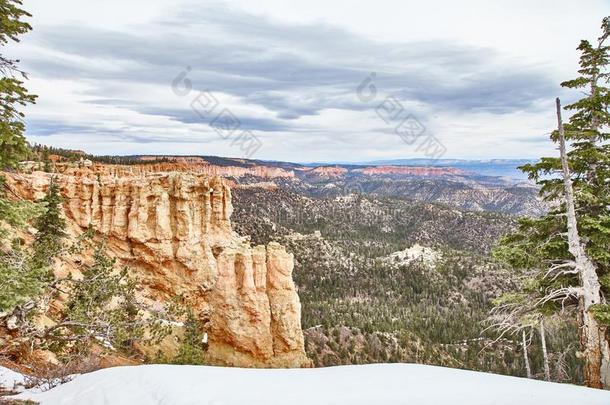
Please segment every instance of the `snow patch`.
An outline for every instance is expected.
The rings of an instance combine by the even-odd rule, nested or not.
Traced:
[[[16,398],[36,401],[43,405],[76,404],[101,405],[165,404],[180,405],[194,404],[251,405],[285,404],[302,405],[347,404],[352,405],[399,404],[436,405],[442,404],[463,405],[540,405],[544,404],[563,405],[585,404],[590,405],[609,405],[610,392],[563,384],[439,367],[410,364],[377,364],[361,366],[347,366],[312,369],[250,369],[198,366],[153,365],[110,368],[79,376],[72,381],[48,391],[40,393],[22,393]]]
[[[7,368],[0,366],[0,387],[4,389],[9,391],[20,392],[24,390],[24,388],[26,377],[22,374]]]

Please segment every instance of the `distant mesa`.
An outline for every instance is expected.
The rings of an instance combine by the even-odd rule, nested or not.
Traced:
[[[352,171],[368,175],[398,175],[421,176],[436,176],[459,175],[466,175],[470,173],[460,169],[449,167],[420,167],[398,166],[373,166],[360,169],[355,169]]]

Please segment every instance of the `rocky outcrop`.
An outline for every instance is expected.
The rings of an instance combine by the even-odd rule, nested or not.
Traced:
[[[56,174],[64,201],[64,210],[74,236],[91,226],[107,237],[108,250],[130,269],[143,286],[142,296],[156,306],[179,294],[184,296],[203,321],[209,337],[208,357],[213,363],[249,367],[298,367],[310,365],[305,353],[300,321],[301,307],[292,276],[293,256],[277,243],[252,247],[247,237],[241,237],[231,230],[231,190],[222,178],[182,172],[162,172],[128,176],[107,175],[85,172],[78,175]],[[8,174],[9,187],[21,197],[34,200],[43,197],[51,176],[40,171],[29,174]]]
[[[306,171],[304,176],[307,178],[316,179],[325,179],[325,180],[337,178],[343,178],[349,171],[345,168],[336,166],[321,166],[310,169]]]
[[[80,177],[92,174],[108,176],[118,176],[125,177],[166,172],[183,172],[193,174],[200,174],[212,177],[216,176],[240,178],[246,176],[252,176],[264,179],[287,178],[287,179],[294,178],[296,174],[291,170],[287,170],[280,168],[261,165],[243,166],[223,166],[210,164],[206,162],[192,161],[175,161],[170,162],[138,164],[130,165],[108,165],[97,163],[88,164],[60,163],[54,165],[54,168],[60,173]]]
[[[270,243],[267,247],[259,246],[252,248],[245,244],[224,249],[217,257],[218,267],[218,281],[210,293],[210,302],[216,303],[218,307],[212,309],[210,320],[211,337],[222,336],[222,344],[210,346],[208,355],[217,362],[224,364],[243,364],[244,353],[248,353],[259,359],[271,359],[271,365],[290,366],[294,361],[296,353],[301,365],[310,363],[301,354],[303,350],[303,336],[300,324],[301,307],[292,278],[293,256],[277,243]]]

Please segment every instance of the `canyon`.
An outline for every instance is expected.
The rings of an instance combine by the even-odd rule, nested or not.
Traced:
[[[302,367],[394,361],[421,362],[454,366],[467,364],[469,368],[512,374],[515,366],[502,361],[503,350],[487,354],[484,367],[472,360],[480,348],[476,343],[457,355],[443,345],[478,337],[480,324],[494,296],[482,296],[480,285],[508,288],[511,278],[486,259],[496,240],[514,225],[514,214],[543,212],[545,206],[535,198],[536,189],[529,184],[450,167],[311,165],[218,157],[100,157],[82,156],[48,159],[53,163],[23,162],[18,173],[6,173],[10,189],[21,198],[34,202],[44,196],[52,176],[59,184],[70,235],[75,238],[91,226],[96,230],[98,240],[105,238],[107,251],[130,269],[142,287],[138,299],[153,310],[181,295],[202,323],[207,334],[206,364],[250,367]],[[91,251],[80,256],[65,256],[54,269],[59,278],[78,271],[80,261],[91,260]],[[169,338],[152,350],[141,344],[137,348],[150,359],[158,348],[169,354],[176,352],[177,340]],[[438,261],[400,259],[418,247],[438,253]],[[460,328],[449,327],[453,341],[439,340],[436,326],[450,323],[459,318]],[[449,297],[427,302],[437,289]],[[433,327],[416,314],[433,316]],[[430,305],[441,310],[429,314]],[[462,315],[470,304],[469,316]]]
[[[53,175],[39,171],[5,174],[9,189],[20,198],[34,201],[43,197],[51,181],[57,182],[60,187],[69,233],[74,239],[90,227],[96,230],[98,237],[105,239],[109,254],[126,266],[142,286],[139,299],[151,308],[161,306],[176,296],[181,295],[205,326],[208,337],[206,360],[211,364],[250,367],[308,367],[311,363],[305,354],[301,318],[301,306],[292,275],[294,265],[293,256],[282,246],[274,242],[253,247],[246,236],[239,236],[231,226],[232,200],[229,184],[223,178],[194,170],[184,171],[174,170],[179,163],[141,167],[110,165],[83,165],[66,167]],[[78,261],[87,261],[86,257],[69,256],[60,260],[55,269],[56,277],[63,277],[75,271]]]
[[[100,157],[68,154],[44,161],[22,162],[18,171],[5,173],[12,195],[32,202],[44,197],[52,177],[58,183],[72,241],[91,227],[96,230],[96,241],[105,240],[107,253],[129,268],[141,287],[136,293],[139,302],[153,314],[179,296],[201,323],[206,334],[204,363],[214,365],[265,368],[327,366],[384,362],[426,363],[513,375],[521,374],[522,365],[509,359],[516,346],[510,341],[479,354],[489,341],[480,337],[480,325],[487,315],[493,299],[513,285],[515,277],[488,257],[498,238],[514,227],[518,215],[536,215],[546,210],[531,183],[469,171],[469,167],[337,165],[313,165],[207,156],[175,157],[160,156]],[[175,358],[180,349],[182,325],[172,325],[172,334],[155,346],[135,343],[141,361],[165,362]],[[92,250],[73,255],[63,255],[54,268],[57,278],[76,275],[83,266],[91,266]],[[575,358],[571,356],[563,381],[580,382]],[[133,364],[133,360],[108,356],[100,367]],[[556,331],[566,337],[556,344],[565,347],[573,342],[568,330]],[[36,230],[32,228],[23,238],[28,244]]]

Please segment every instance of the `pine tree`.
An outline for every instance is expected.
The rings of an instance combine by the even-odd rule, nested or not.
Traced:
[[[0,313],[9,314],[20,306],[29,302],[40,294],[44,287],[47,278],[45,270],[32,265],[32,259],[30,251],[19,238],[14,238],[14,229],[24,229],[32,219],[41,212],[39,204],[35,204],[28,201],[13,200],[9,199],[10,190],[4,177],[0,175],[0,220],[4,226],[0,226],[0,292]]]
[[[95,247],[92,266],[83,265],[81,269],[82,277],[64,279],[57,282],[58,288],[67,292],[68,296],[64,311],[58,323],[38,335],[44,343],[61,355],[68,354],[84,358],[88,355],[92,347],[97,345],[108,349],[125,351],[130,349],[134,340],[142,337],[146,323],[142,318],[136,299],[136,283],[129,275],[127,268],[116,269],[116,259],[110,258],[105,252],[105,247],[101,242]]]
[[[21,245],[14,243],[10,250],[4,252],[0,252],[0,289],[2,292],[0,295],[0,313],[3,317],[13,313],[17,307],[28,302],[33,298],[39,295],[44,285],[41,281],[42,277],[30,267],[27,258],[27,253]]]
[[[59,187],[54,178],[51,178],[48,191],[46,195],[41,201],[45,208],[44,213],[37,218],[34,225],[37,231],[33,245],[33,256],[37,265],[41,266],[50,265],[53,258],[59,254],[63,246],[62,240],[66,235],[65,229],[66,225],[61,209],[62,199],[59,192]]]
[[[560,144],[561,157],[555,158],[544,157],[537,163],[523,166],[522,170],[541,186],[541,196],[546,200],[557,204],[546,216],[521,219],[518,231],[504,238],[495,252],[496,256],[519,268],[534,269],[538,272],[531,282],[530,297],[535,306],[557,311],[572,307],[579,323],[581,335],[581,348],[585,361],[584,372],[586,384],[592,387],[610,388],[610,355],[605,335],[607,326],[601,321],[610,310],[604,298],[610,293],[610,284],[600,284],[610,273],[610,156],[610,133],[606,132],[610,124],[610,91],[605,85],[609,78],[610,48],[606,43],[610,35],[610,16],[602,21],[602,34],[595,45],[583,40],[577,49],[581,52],[579,77],[562,83],[563,87],[585,91],[585,97],[565,107],[574,114],[564,127],[558,107],[559,130],[552,132],[551,139]],[[571,150],[567,151],[566,142],[570,142]]]
[[[0,296],[0,312],[11,312],[17,307],[34,299],[40,295],[52,279],[50,266],[55,258],[60,252],[63,245],[62,241],[65,236],[65,222],[61,215],[61,199],[57,184],[52,180],[47,194],[37,206],[25,201],[9,201],[6,197],[4,191],[6,186],[2,177],[0,178],[0,218],[14,228],[24,227],[33,215],[37,214],[34,223],[38,230],[32,248],[22,246],[21,240],[13,240],[11,248],[0,252],[0,285],[2,289]],[[9,236],[12,232],[5,230],[0,235]]]
[[[29,94],[21,79],[27,79],[26,74],[18,68],[17,61],[5,58],[0,53],[0,169],[15,166],[20,159],[26,155],[28,149],[26,140],[23,134],[25,127],[23,120],[24,115],[19,109],[35,102],[36,96]],[[20,8],[22,2],[18,0],[0,0],[0,46],[4,46],[11,41],[18,42],[18,36],[31,31],[31,26],[21,19],[32,16]]]

